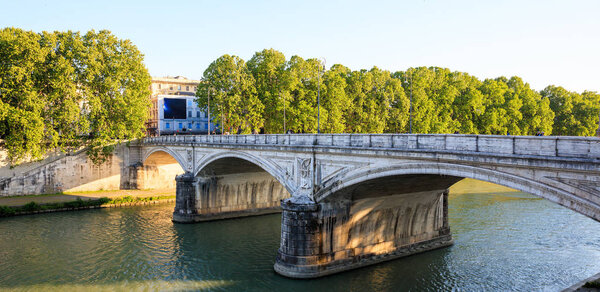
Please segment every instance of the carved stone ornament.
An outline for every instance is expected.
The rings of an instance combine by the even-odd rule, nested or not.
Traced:
[[[188,169],[192,169],[193,165],[193,154],[192,150],[187,150],[187,159]]]
[[[310,158],[299,158],[297,159],[298,165],[299,183],[299,187],[302,189],[310,189],[312,186],[312,159]]]

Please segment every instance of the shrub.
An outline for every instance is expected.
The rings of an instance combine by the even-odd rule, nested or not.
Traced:
[[[31,201],[33,202],[28,203],[21,208],[24,211],[34,211],[41,210],[41,206],[35,202]]]
[[[10,216],[15,214],[16,213],[15,208],[7,206],[0,206],[0,217],[3,216]]]

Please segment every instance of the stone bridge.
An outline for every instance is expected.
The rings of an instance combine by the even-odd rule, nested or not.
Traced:
[[[153,179],[143,173],[149,169],[160,169],[176,163],[185,173],[176,177],[177,197],[173,221],[185,223],[269,213],[282,211],[281,241],[274,270],[283,275],[298,278],[317,277],[453,244],[448,221],[448,188],[463,178],[472,178],[505,186],[533,194],[600,221],[600,139],[588,137],[557,137],[401,134],[286,134],[281,135],[171,136],[147,138],[130,146],[130,162],[137,162],[130,173],[134,185],[141,188],[148,183],[172,184],[172,177],[165,177],[155,170]]]

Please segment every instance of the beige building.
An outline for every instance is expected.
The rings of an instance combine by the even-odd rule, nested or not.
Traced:
[[[199,112],[199,109],[195,108],[195,103],[193,100],[200,80],[194,80],[181,76],[169,77],[152,77],[151,88],[151,102],[150,117],[146,124],[147,132],[147,136],[157,136],[161,134],[169,134],[176,133],[179,129],[183,132],[191,132],[191,128],[199,130],[194,132],[200,132],[199,125],[195,125],[198,121],[192,121],[192,127],[189,127],[190,123],[187,119],[193,117],[200,118],[200,115],[204,116],[204,113]],[[188,112],[193,110],[193,113],[185,119],[174,120],[168,124],[169,129],[164,128],[168,125],[160,120],[164,119],[163,105],[164,98],[175,99],[185,99],[188,106],[191,100],[192,102],[191,106],[188,110]],[[177,126],[180,124],[182,125],[181,129]]]

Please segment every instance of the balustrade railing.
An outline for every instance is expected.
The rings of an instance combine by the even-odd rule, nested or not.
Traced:
[[[186,144],[190,143],[213,144],[304,146],[369,148],[383,148],[413,150],[475,152],[501,154],[588,158],[600,159],[600,139],[593,137],[538,136],[467,135],[456,134],[266,134],[262,135],[233,135],[165,136],[144,138],[142,143],[161,144]]]

